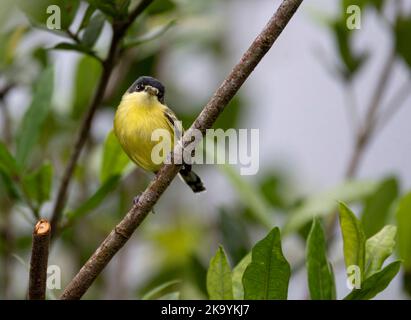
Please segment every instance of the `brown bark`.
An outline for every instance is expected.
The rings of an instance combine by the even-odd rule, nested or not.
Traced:
[[[31,256],[29,280],[29,287],[28,298],[31,300],[44,300],[46,293],[47,269],[48,263],[49,247],[51,230],[50,223],[44,219],[40,219],[35,226],[33,233],[32,253]]]

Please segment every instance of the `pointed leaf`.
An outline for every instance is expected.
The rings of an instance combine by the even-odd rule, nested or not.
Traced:
[[[233,290],[234,299],[239,300],[243,300],[244,298],[244,290],[242,280],[245,271],[248,266],[251,262],[251,253],[249,253],[241,260],[233,270],[232,274]]]
[[[1,170],[10,177],[12,177],[18,175],[20,170],[16,161],[9,151],[5,144],[4,143],[0,141],[0,170]]]
[[[394,30],[395,33],[396,51],[404,60],[407,64],[410,69],[411,67],[411,40],[410,42],[411,34],[411,16],[401,16],[397,19]]]
[[[49,18],[50,18],[54,21],[53,17],[60,14],[61,18],[61,28],[66,29],[70,26],[76,14],[79,4],[79,0],[43,0],[33,1],[21,0],[17,0],[17,4],[21,9],[27,16],[31,22],[34,22],[39,24],[46,25]],[[53,10],[49,11],[46,9],[50,8],[55,9],[49,6],[56,5],[61,11],[55,11]]]
[[[336,294],[334,276],[326,255],[327,248],[325,240],[324,231],[319,220],[314,219],[312,225],[311,230],[307,239],[307,245],[306,256],[307,266],[308,282],[310,294],[312,300],[332,300],[336,298]]]
[[[245,270],[243,278],[244,294],[244,299],[260,300],[287,299],[288,287],[290,275],[290,265],[282,254],[280,230],[276,227],[263,239],[256,244],[252,250],[252,260]]]
[[[384,262],[392,253],[394,249],[395,245],[395,239],[397,227],[392,225],[387,225],[376,234],[370,238],[366,241],[366,255],[365,274],[365,278],[368,278],[380,270]]]
[[[179,300],[180,298],[180,294],[181,296],[180,292],[177,291],[175,292],[168,293],[158,298],[157,300]]]
[[[247,231],[246,223],[242,217],[236,214],[231,214],[222,208],[219,213],[219,222],[220,230],[222,238],[222,243],[230,260],[233,264],[237,264],[249,251],[250,246],[250,242]]]
[[[231,270],[229,265],[224,251],[222,247],[223,246],[219,246],[216,255],[211,259],[209,268],[207,274],[207,289],[210,299],[215,300],[233,300],[232,277]]]
[[[176,24],[176,20],[171,20],[166,24],[158,28],[147,34],[125,44],[125,48],[129,48],[137,46],[154,40],[160,37],[164,34],[172,27]]]
[[[376,273],[364,281],[362,285],[361,289],[352,289],[354,290],[343,299],[345,300],[367,300],[371,299],[386,288],[397,274],[400,271],[401,261],[395,261],[387,266],[382,270]]]
[[[113,191],[119,182],[121,177],[119,176],[112,176],[103,183],[91,197],[82,204],[76,209],[74,211],[70,211],[66,213],[67,219],[72,220],[84,216],[92,210],[99,206],[109,193]]]
[[[76,69],[74,89],[74,100],[71,114],[73,118],[78,119],[84,112],[86,108],[89,104],[92,98],[96,88],[98,80],[102,70],[101,64],[95,59],[89,56],[82,56],[77,64]]]
[[[407,271],[411,271],[411,191],[400,200],[398,207],[396,215],[397,219],[398,233],[399,255],[403,262],[404,267]]]
[[[34,201],[37,205],[41,205],[41,204],[49,199],[50,195],[52,180],[52,175],[53,169],[50,163],[47,163],[43,165],[36,171],[23,177],[23,186],[29,198]]]
[[[364,270],[365,252],[365,236],[362,229],[360,222],[354,214],[344,203],[340,203],[340,214],[339,214],[341,230],[342,231],[344,252],[345,264],[347,268],[352,265],[359,266],[362,275]]]
[[[91,17],[95,11],[96,10],[94,6],[88,5],[88,6],[83,16],[81,23],[79,27],[79,31],[80,30],[88,26],[89,22]]]
[[[147,293],[140,299],[144,300],[151,300],[153,299],[166,289],[179,283],[180,283],[180,280],[172,280],[162,284],[151,290]]]
[[[290,213],[290,217],[283,229],[283,234],[289,233],[293,231],[298,230],[311,221],[315,217],[323,217],[334,213],[338,208],[338,201],[349,203],[355,202],[363,200],[375,191],[379,185],[379,183],[372,181],[348,181],[332,189],[310,197],[300,206],[294,211]]]
[[[398,196],[399,189],[397,181],[395,178],[388,178],[383,181],[375,192],[366,199],[364,208],[361,216],[361,220],[364,230],[365,235],[369,237],[373,235],[383,228],[387,220],[387,217],[390,211],[390,208],[394,201]]]
[[[92,48],[99,37],[103,28],[105,20],[105,19],[104,15],[99,12],[96,12],[91,18],[89,23],[85,30],[81,39],[82,44],[88,48]]]
[[[111,17],[115,17],[117,14],[115,6],[115,1],[113,0],[87,0],[91,7],[92,6],[96,8],[97,8],[108,16]]]
[[[96,55],[93,50],[81,44],[76,44],[67,42],[63,42],[56,45],[52,48],[50,49],[55,50],[62,50],[77,51],[77,52],[86,54],[89,56],[94,58],[95,59],[99,60],[99,59]]]
[[[112,176],[117,175],[121,175],[125,168],[129,163],[130,161],[128,157],[124,152],[117,139],[117,138],[112,130],[108,135],[105,142],[104,146],[102,164],[100,172],[100,181],[103,182]]]
[[[53,90],[53,67],[48,67],[41,75],[35,90],[32,102],[24,116],[16,139],[16,159],[19,165],[24,165],[38,138],[44,122],[48,114],[50,107]]]

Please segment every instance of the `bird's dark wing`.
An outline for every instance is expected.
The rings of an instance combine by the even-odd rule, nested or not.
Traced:
[[[180,139],[184,133],[184,129],[183,129],[181,121],[179,121],[174,113],[171,109],[167,108],[166,108],[164,112],[164,114],[170,127],[173,131],[179,140]]]

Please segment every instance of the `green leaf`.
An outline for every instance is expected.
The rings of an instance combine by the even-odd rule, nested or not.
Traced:
[[[336,292],[333,272],[330,263],[328,262],[326,253],[327,249],[323,228],[319,220],[314,218],[312,225],[307,241],[306,258],[309,291],[312,300],[334,300],[336,297]]]
[[[251,253],[249,253],[241,260],[233,270],[232,272],[233,292],[234,299],[239,300],[243,300],[244,298],[244,290],[242,281],[244,273],[247,267],[251,262]]]
[[[112,130],[108,135],[105,142],[104,146],[102,162],[100,173],[100,181],[103,182],[113,176],[117,175],[121,175],[125,168],[129,163],[130,161],[128,157],[124,152],[117,139],[117,138]]]
[[[243,217],[237,214],[231,214],[222,208],[219,213],[219,228],[221,232],[222,238],[222,244],[231,260],[232,264],[237,264],[249,251],[250,246],[250,242],[247,231],[246,225],[244,221]]]
[[[171,0],[163,0],[161,1],[155,1],[148,7],[147,12],[147,13],[151,15],[162,14],[173,10],[176,9],[176,4]]]
[[[180,294],[181,296],[180,292],[177,291],[175,292],[168,293],[158,298],[157,300],[179,300],[180,298]]]
[[[26,193],[30,199],[34,201],[39,206],[50,198],[50,194],[52,182],[52,175],[53,169],[50,163],[44,164],[36,171],[23,177],[23,187]]]
[[[97,56],[96,55],[93,50],[81,44],[77,44],[66,42],[62,42],[51,48],[53,50],[64,50],[75,51],[77,52],[86,54],[91,57],[100,61],[100,58]]]
[[[111,177],[102,184],[93,195],[76,209],[72,211],[67,212],[66,215],[69,220],[73,220],[81,217],[85,215],[94,209],[97,208],[110,192],[114,191],[115,188],[119,182],[121,177],[117,175]]]
[[[411,191],[401,198],[398,206],[396,214],[398,230],[398,235],[399,255],[403,262],[404,267],[407,271],[411,271]]]
[[[88,3],[95,8],[99,9],[102,12],[107,16],[111,18],[120,18],[123,16],[124,12],[124,8],[121,9],[117,8],[116,2],[119,0],[87,0]]]
[[[407,16],[401,16],[397,19],[394,30],[395,34],[395,41],[396,51],[404,60],[407,64],[410,69],[411,67],[411,40],[410,42],[411,36],[411,16],[405,17]]]
[[[117,11],[123,16],[126,16],[128,12],[128,8],[130,4],[131,0],[115,0],[115,3]]]
[[[17,26],[8,32],[0,31],[0,71],[4,70],[8,67],[10,68],[15,60],[17,50],[26,33],[28,30],[28,28],[24,26]]]
[[[103,28],[105,20],[105,19],[104,15],[99,12],[96,12],[91,18],[89,23],[85,30],[81,39],[82,44],[88,48],[92,48],[99,37]]]
[[[398,196],[399,189],[397,181],[395,178],[389,178],[384,180],[374,193],[367,198],[365,202],[365,206],[362,213],[361,217],[361,221],[363,226],[365,235],[369,237],[373,235],[383,228],[386,222],[391,206],[395,200]]]
[[[91,17],[95,11],[95,7],[88,5],[88,6],[83,16],[81,23],[79,27],[79,30],[83,29],[88,26],[89,22]]]
[[[55,11],[53,7],[49,6],[57,6],[60,10],[61,25],[61,29],[68,29],[75,17],[79,4],[79,0],[40,0],[32,1],[22,0],[18,0],[17,3],[21,9],[32,22],[44,25],[46,25],[49,17],[53,23],[54,21],[53,17],[58,15],[60,11]],[[53,9],[48,12],[47,8]]]
[[[144,300],[151,300],[153,299],[165,290],[175,285],[180,283],[180,280],[172,280],[162,284],[151,290],[147,293],[140,299]]]
[[[89,56],[83,56],[79,61],[77,65],[75,79],[74,95],[74,99],[72,113],[72,118],[78,119],[83,113],[83,112],[88,105],[92,98],[96,88],[98,80],[101,74],[102,68],[100,63],[93,58]]]
[[[244,205],[248,207],[255,218],[258,221],[264,226],[270,229],[273,223],[273,218],[270,214],[270,210],[269,206],[259,191],[252,183],[247,180],[242,176],[231,166],[227,164],[222,165],[218,166],[231,182],[233,186],[237,191],[241,200],[243,201]]]
[[[78,6],[79,8],[80,1],[76,0],[69,0],[71,1],[63,0],[57,0],[59,1],[54,1],[55,4],[60,5],[59,6],[61,10],[61,26],[63,30],[69,28],[74,19],[77,12]]]
[[[364,64],[368,56],[366,53],[362,54],[356,54],[353,48],[352,42],[352,38],[353,32],[348,29],[346,25],[346,18],[344,17],[337,20],[332,24],[331,28],[334,34],[334,38],[335,38],[343,69],[341,70],[342,74],[346,80],[350,80],[354,77]]]
[[[270,173],[265,173],[260,182],[260,189],[262,194],[266,200],[272,207],[287,210],[289,205],[289,191],[288,193],[289,188],[287,184],[288,179],[279,172],[274,172]]]
[[[34,94],[32,102],[24,116],[16,138],[16,159],[20,167],[24,165],[32,149],[37,142],[39,135],[49,111],[50,107],[53,90],[53,81],[54,83],[53,74],[54,72],[52,67],[49,67],[44,70],[39,79]]]
[[[215,256],[211,259],[209,267],[207,274],[207,291],[210,299],[215,300],[232,300],[233,298],[232,277],[231,270],[229,265],[224,251],[220,245]]]
[[[352,289],[354,290],[343,299],[345,300],[367,300],[371,299],[386,288],[399,271],[401,265],[401,261],[395,261],[390,264],[380,271],[376,273],[364,281],[360,289]]]
[[[165,34],[168,30],[176,24],[176,20],[171,20],[166,24],[141,37],[138,38],[125,44],[125,48],[129,48],[137,46],[154,40],[160,37]]]
[[[7,175],[4,171],[0,169],[0,193],[3,194],[7,194],[10,198],[14,200],[17,199],[21,200],[21,196],[19,191],[17,188],[16,184],[9,175]]]
[[[370,238],[366,242],[366,247],[365,280],[380,270],[384,262],[392,253],[394,249],[395,245],[395,239],[397,227],[392,225],[388,225],[383,228],[376,234]]]
[[[13,156],[12,156],[8,150],[8,149],[4,143],[0,141],[0,170],[2,171],[10,177],[18,176],[20,171],[19,167],[16,161]]]
[[[287,299],[288,287],[290,275],[290,265],[282,254],[280,230],[276,227],[263,239],[256,244],[252,250],[252,260],[245,270],[243,278],[244,294],[244,299],[259,300]]]
[[[283,234],[289,233],[298,230],[311,221],[315,217],[324,217],[334,213],[338,207],[338,201],[341,201],[345,203],[350,203],[363,200],[375,191],[379,185],[377,182],[365,181],[348,181],[328,191],[309,197],[296,209],[290,213],[290,217],[283,229]]]
[[[340,219],[340,223],[343,239],[344,254],[345,264],[347,268],[354,265],[359,267],[363,276],[365,257],[365,236],[360,222],[354,214],[344,203],[340,203],[339,209],[340,211],[339,217]]]

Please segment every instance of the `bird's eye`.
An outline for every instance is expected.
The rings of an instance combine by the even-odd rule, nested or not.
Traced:
[[[140,90],[144,89],[144,85],[143,84],[139,84],[137,87],[138,90]]]

